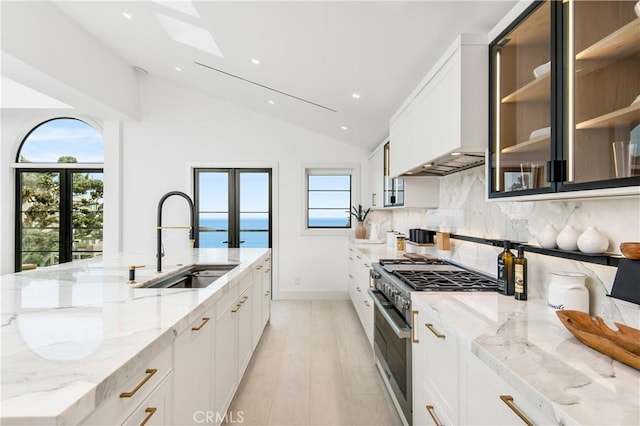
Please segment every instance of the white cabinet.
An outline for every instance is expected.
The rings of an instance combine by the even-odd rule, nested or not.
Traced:
[[[271,257],[269,256],[263,260],[263,266],[261,270],[263,274],[262,281],[262,310],[261,333],[265,326],[268,322],[270,318],[271,296],[272,291],[271,284],[272,283],[271,276],[272,267],[271,264]]]
[[[238,302],[238,286],[236,285],[227,292],[216,304],[216,315],[214,344],[215,406],[215,412],[223,413],[228,409],[238,384],[238,312],[241,306]]]
[[[152,359],[145,362],[139,362],[128,367],[128,377],[124,383],[118,384],[113,394],[107,398],[89,415],[80,423],[87,425],[110,425],[123,424],[132,416],[141,414],[139,409],[144,402],[158,390],[164,395],[167,392],[171,393],[172,381],[170,377],[172,373],[173,363],[172,356],[173,348],[171,344]],[[161,416],[173,420],[169,409],[163,408]],[[164,396],[159,398],[166,402],[168,397]],[[159,386],[167,378],[161,390]]]
[[[260,263],[253,271],[252,284],[251,288],[252,302],[251,306],[252,308],[252,324],[251,328],[252,342],[252,348],[256,347],[260,338],[264,327],[262,309],[263,311],[263,271],[264,265]]]
[[[381,208],[384,204],[383,194],[384,188],[384,149],[382,145],[376,149],[373,154],[369,157],[367,165],[368,183],[368,190],[370,207],[375,208]],[[366,197],[364,202],[367,202]]]
[[[242,291],[239,301],[239,309],[237,313],[238,319],[238,382],[240,381],[249,362],[253,351],[252,317],[254,301],[252,293],[253,289],[252,283]],[[259,299],[257,302],[259,305]]]
[[[348,276],[349,294],[370,344],[373,345],[373,334],[374,330],[373,319],[374,315],[373,302],[368,292],[369,284],[369,276],[371,265],[370,260],[353,246],[348,250],[349,261]]]
[[[413,354],[413,390],[414,424],[427,424],[435,418],[439,418],[442,424],[458,424],[458,345],[455,329],[442,322],[434,311],[427,306],[417,303],[413,303],[413,333],[415,338],[412,345]]]
[[[174,400],[176,405],[174,416],[177,424],[198,424],[193,414],[197,411],[214,411],[214,390],[213,385],[214,381],[213,368],[214,357],[212,344],[214,332],[215,311],[213,307],[206,311],[185,330],[176,337],[174,348],[174,379],[175,385]]]
[[[556,423],[540,411],[541,402],[537,405],[531,403],[508,383],[470,352],[461,354],[462,391],[461,396],[461,424],[488,425],[504,425],[535,424],[551,424]]]
[[[150,426],[159,425],[182,424],[178,420],[174,421],[172,413],[173,411],[172,384],[173,374],[169,374],[158,386],[136,409],[124,423],[124,425],[145,425]],[[190,423],[198,424],[197,413],[192,413],[192,418]],[[194,415],[196,417],[194,422]]]
[[[449,161],[451,152],[463,152],[484,153],[487,147],[488,100],[488,58],[486,36],[460,35],[429,72],[390,120],[390,139],[392,143],[393,154],[390,159],[390,176],[398,176],[410,172],[421,172],[425,164],[445,160]]]

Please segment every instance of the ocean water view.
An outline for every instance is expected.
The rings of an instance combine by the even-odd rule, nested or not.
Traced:
[[[199,246],[202,248],[222,248],[227,247],[227,244],[222,242],[228,240],[228,220],[219,218],[215,219],[207,218],[201,218],[199,222]],[[240,229],[240,240],[245,242],[240,247],[251,248],[261,248],[268,247],[268,218],[241,218]],[[312,218],[310,222],[311,226],[323,227],[344,226],[348,219],[344,218]]]

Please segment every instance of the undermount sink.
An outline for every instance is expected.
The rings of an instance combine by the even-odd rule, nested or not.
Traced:
[[[199,264],[192,266],[185,270],[172,274],[160,279],[151,281],[149,284],[141,286],[143,288],[203,288],[208,286],[234,268],[239,264]]]

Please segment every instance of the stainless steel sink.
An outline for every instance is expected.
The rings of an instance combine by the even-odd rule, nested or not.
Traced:
[[[147,285],[142,286],[142,288],[203,288],[208,286],[234,268],[239,264],[198,264],[176,273],[167,276],[157,280],[153,280]]]

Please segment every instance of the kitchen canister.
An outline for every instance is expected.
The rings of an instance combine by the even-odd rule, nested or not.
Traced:
[[[578,249],[577,242],[580,232],[571,225],[567,225],[557,234],[556,241],[557,245],[560,249],[574,251]]]
[[[550,311],[554,312],[558,310],[575,310],[589,313],[589,292],[585,285],[586,279],[586,275],[574,272],[550,272],[551,278],[548,289],[547,302],[547,306]]]
[[[589,254],[597,254],[605,252],[609,246],[609,239],[603,234],[594,226],[590,226],[580,235],[577,241],[578,248],[581,252]]]
[[[547,224],[540,233],[536,237],[539,244],[542,248],[552,249],[557,247],[556,239],[558,235],[558,232],[554,226],[550,224]]]

